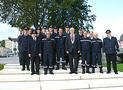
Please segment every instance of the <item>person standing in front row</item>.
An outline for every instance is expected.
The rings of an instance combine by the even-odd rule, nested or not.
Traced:
[[[25,69],[25,66],[27,66],[27,70],[30,71],[29,67],[30,63],[28,55],[28,43],[29,37],[27,33],[27,29],[28,30],[30,29],[27,27],[25,27],[23,31],[24,33],[24,35],[23,35],[21,40],[20,41],[21,52],[22,60],[22,71],[26,70]]]
[[[104,56],[106,56],[107,66],[107,73],[111,73],[111,62],[112,60],[113,67],[115,74],[118,74],[117,66],[116,61],[116,54],[119,53],[119,46],[117,40],[117,38],[112,36],[111,35],[111,31],[110,30],[106,30],[106,33],[107,37],[103,39],[103,46]]]
[[[37,32],[34,30],[33,29],[32,33],[31,37],[32,36],[30,40],[29,39],[29,44],[28,55],[31,59],[31,73],[32,71],[31,75],[35,74],[39,75],[40,74],[39,71],[39,62],[40,64],[39,60],[39,56],[41,56],[41,42],[39,37],[36,37]],[[35,69],[36,69],[36,70],[35,71]]]
[[[78,65],[78,53],[80,53],[80,44],[78,36],[73,32],[75,31],[74,28],[70,28],[70,35],[67,36],[66,41],[66,45],[65,43],[66,47],[66,52],[69,56],[70,72],[70,74],[74,73],[77,74],[78,72],[77,73]]]
[[[57,59],[56,63],[57,61],[57,65],[56,70],[59,70],[60,68],[60,63],[62,63],[62,69],[67,70],[66,66],[65,68],[66,63],[65,58],[65,43],[66,37],[67,36],[63,35],[63,29],[61,28],[59,28],[59,34],[55,37],[56,45]],[[60,61],[60,58],[62,58],[62,61]]]
[[[46,75],[48,71],[49,68],[49,72],[50,74],[54,74],[53,71],[53,55],[55,44],[55,40],[49,36],[51,35],[50,31],[47,31],[46,34],[46,38],[43,38],[42,40],[43,54],[44,70],[44,74]]]
[[[97,63],[98,61],[98,65],[100,69],[100,73],[103,73],[102,66],[102,56],[101,52],[102,46],[102,40],[98,38],[98,34],[96,33],[94,33],[94,38],[92,40],[92,46],[91,44],[92,52],[92,73],[95,73],[95,68],[97,68],[96,62]]]
[[[83,36],[84,37],[80,38],[80,49],[82,57],[82,73],[85,74],[85,66],[86,68],[86,73],[90,73],[89,68],[90,62],[90,58],[91,44],[91,40],[88,36],[87,38],[87,33],[88,32],[84,31]]]

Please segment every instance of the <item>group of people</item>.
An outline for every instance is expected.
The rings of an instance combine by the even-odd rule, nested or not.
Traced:
[[[64,32],[63,28],[58,28],[50,26],[49,28],[44,27],[42,28],[37,28],[36,30],[30,29],[27,27],[25,27],[22,31],[21,29],[21,33],[18,38],[19,52],[19,57],[20,65],[22,65],[22,71],[26,70],[25,69],[25,66],[27,66],[27,70],[30,70],[30,61],[31,63],[31,75],[37,74],[38,75],[40,74],[39,69],[40,71],[40,65],[43,65],[45,75],[48,74],[48,70],[50,74],[54,74],[53,71],[54,69],[59,70],[62,65],[62,67],[63,70],[67,70],[66,66],[68,65],[70,68],[70,74],[74,73],[77,74],[78,72],[78,68],[79,60],[82,60],[81,64],[82,68],[82,73],[95,73],[95,68],[97,68],[97,65],[100,69],[100,73],[103,73],[102,58],[102,47],[103,49],[104,55],[106,56],[107,66],[107,73],[111,73],[111,61],[112,63],[115,74],[118,74],[116,60],[116,55],[119,51],[119,48],[118,43],[116,37],[111,36],[111,32],[110,30],[106,30],[106,33],[107,37],[102,40],[98,38],[98,34],[97,33],[93,33],[91,30],[88,37],[88,32],[83,30],[80,28],[78,31],[78,33],[75,33],[75,29],[73,28],[69,28],[67,25]],[[92,67],[92,71],[88,70]],[[98,66],[97,64],[98,62]]]

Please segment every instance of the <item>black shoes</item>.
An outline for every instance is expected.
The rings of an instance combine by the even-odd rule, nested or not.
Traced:
[[[56,70],[59,70],[59,66],[58,67],[57,65]]]
[[[51,71],[48,73],[53,75],[54,73]],[[47,71],[46,72],[45,70],[44,75],[47,75]]]
[[[53,75],[54,74],[51,70],[50,73],[51,74]]]
[[[95,73],[95,68],[92,68],[92,73]]]
[[[34,74],[41,75],[39,74],[41,73],[37,72]]]
[[[31,75],[34,75],[36,73],[31,73]]]
[[[101,67],[100,69],[100,73],[103,73],[103,71]]]
[[[44,75],[47,75],[47,72],[45,70]]]
[[[62,68],[63,70],[67,70],[67,69],[64,65]]]
[[[118,72],[115,72],[115,74],[118,74]]]

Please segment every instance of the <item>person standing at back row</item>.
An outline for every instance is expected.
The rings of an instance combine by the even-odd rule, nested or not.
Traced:
[[[117,38],[112,36],[111,35],[111,31],[110,30],[106,30],[106,33],[107,37],[103,39],[103,46],[104,56],[106,56],[107,66],[107,73],[111,73],[111,62],[112,60],[113,67],[115,74],[118,74],[117,66],[116,61],[116,54],[119,53],[119,46],[117,40]]]

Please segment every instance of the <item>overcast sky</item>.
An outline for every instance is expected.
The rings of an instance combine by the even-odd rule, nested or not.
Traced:
[[[108,28],[109,29],[112,31],[112,35],[117,37],[119,40],[119,38],[121,35],[122,33],[123,35],[123,0],[88,0],[89,4],[92,5],[92,9],[91,7],[92,13],[93,13],[97,16],[96,21],[93,23],[94,27],[94,32],[97,32],[98,33],[100,38],[105,37],[105,32]],[[7,24],[3,24],[1,21],[0,26],[0,40],[7,39],[9,37],[17,37],[19,34],[19,30],[17,28],[13,28],[9,25]]]

